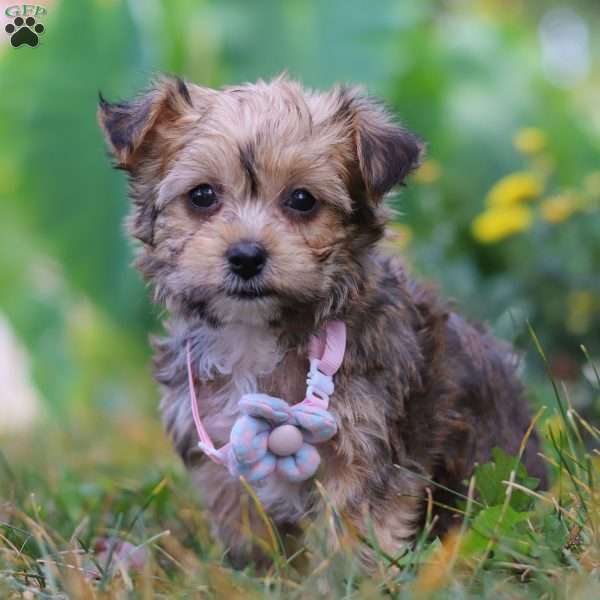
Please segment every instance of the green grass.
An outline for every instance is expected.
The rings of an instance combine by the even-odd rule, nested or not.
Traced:
[[[308,546],[298,551],[304,556],[301,574],[283,552],[275,535],[261,542],[273,553],[273,568],[258,575],[251,567],[240,573],[227,565],[226,552],[211,539],[210,524],[197,492],[193,489],[154,417],[108,417],[100,414],[87,415],[75,429],[44,429],[2,440],[0,459],[0,598],[412,598],[600,598],[600,563],[598,487],[600,476],[597,445],[600,432],[577,414],[563,389],[553,383],[556,404],[544,410],[545,459],[553,472],[551,490],[539,494],[517,458],[495,451],[493,462],[478,467],[457,510],[465,515],[464,523],[441,541],[428,539],[425,531],[411,550],[393,557],[379,550],[375,539],[364,540],[378,556],[375,572],[364,574],[351,550],[357,539],[335,507],[328,505],[326,493],[322,491],[328,510],[325,522],[309,524]],[[146,564],[138,571],[127,569],[113,541],[115,537],[143,549]],[[340,550],[331,552],[332,535],[336,536]],[[99,552],[99,539],[108,540],[103,552]],[[334,535],[333,521],[342,526]]]

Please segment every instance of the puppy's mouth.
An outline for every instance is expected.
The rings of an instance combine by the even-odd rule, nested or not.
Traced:
[[[237,299],[250,301],[251,300],[256,300],[266,298],[275,295],[275,291],[273,289],[260,285],[254,285],[238,286],[225,289],[225,294],[229,297]]]

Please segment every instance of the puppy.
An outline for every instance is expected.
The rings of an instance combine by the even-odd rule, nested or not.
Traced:
[[[214,90],[164,77],[136,101],[112,104],[100,99],[99,120],[118,168],[128,171],[132,206],[126,228],[140,243],[136,264],[153,291],[155,301],[167,309],[166,337],[155,340],[155,375],[163,390],[161,406],[164,423],[205,502],[218,535],[237,565],[260,558],[258,549],[246,539],[248,519],[254,535],[260,535],[262,521],[244,501],[242,483],[200,452],[191,410],[186,365],[186,345],[190,343],[201,416],[216,445],[227,443],[243,395],[259,391],[295,404],[304,397],[309,339],[333,319],[344,322],[347,330],[347,348],[329,407],[337,423],[337,435],[320,447],[321,463],[317,476],[329,499],[360,538],[372,533],[383,550],[394,555],[413,538],[422,524],[427,478],[444,486],[432,490],[435,500],[450,506],[455,499],[443,489],[462,490],[475,464],[485,462],[496,445],[515,455],[531,420],[510,349],[450,310],[430,288],[411,279],[400,259],[384,256],[378,249],[389,214],[383,197],[418,165],[424,147],[420,140],[395,122],[380,104],[352,88],[340,87],[320,94],[282,76],[272,81]],[[253,485],[265,509],[283,533],[295,532],[304,516],[317,516],[324,503],[312,480],[294,484],[272,477]],[[545,479],[535,432],[530,438],[522,459],[530,474]],[[439,514],[439,533],[450,524],[449,514]],[[369,563],[369,548],[358,542],[356,551]]]

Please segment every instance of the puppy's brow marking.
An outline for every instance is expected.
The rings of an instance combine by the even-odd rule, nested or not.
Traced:
[[[250,141],[244,145],[239,147],[239,155],[242,166],[250,182],[250,190],[252,196],[256,196],[258,188],[258,181],[255,168],[255,153],[254,146]]]

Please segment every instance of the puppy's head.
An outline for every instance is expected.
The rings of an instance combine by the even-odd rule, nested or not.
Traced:
[[[381,106],[354,89],[339,87],[323,94],[305,90],[296,83],[281,77],[270,83],[261,82],[216,91],[168,78],[157,81],[151,90],[134,102],[110,104],[101,98],[98,117],[118,167],[129,172],[133,208],[127,224],[131,234],[142,242],[137,265],[155,289],[156,295],[171,310],[189,315],[197,314],[213,322],[255,319],[272,321],[302,311],[324,316],[340,311],[349,297],[359,289],[368,250],[382,235],[385,216],[381,198],[417,165],[422,148],[418,139],[393,122]]]

